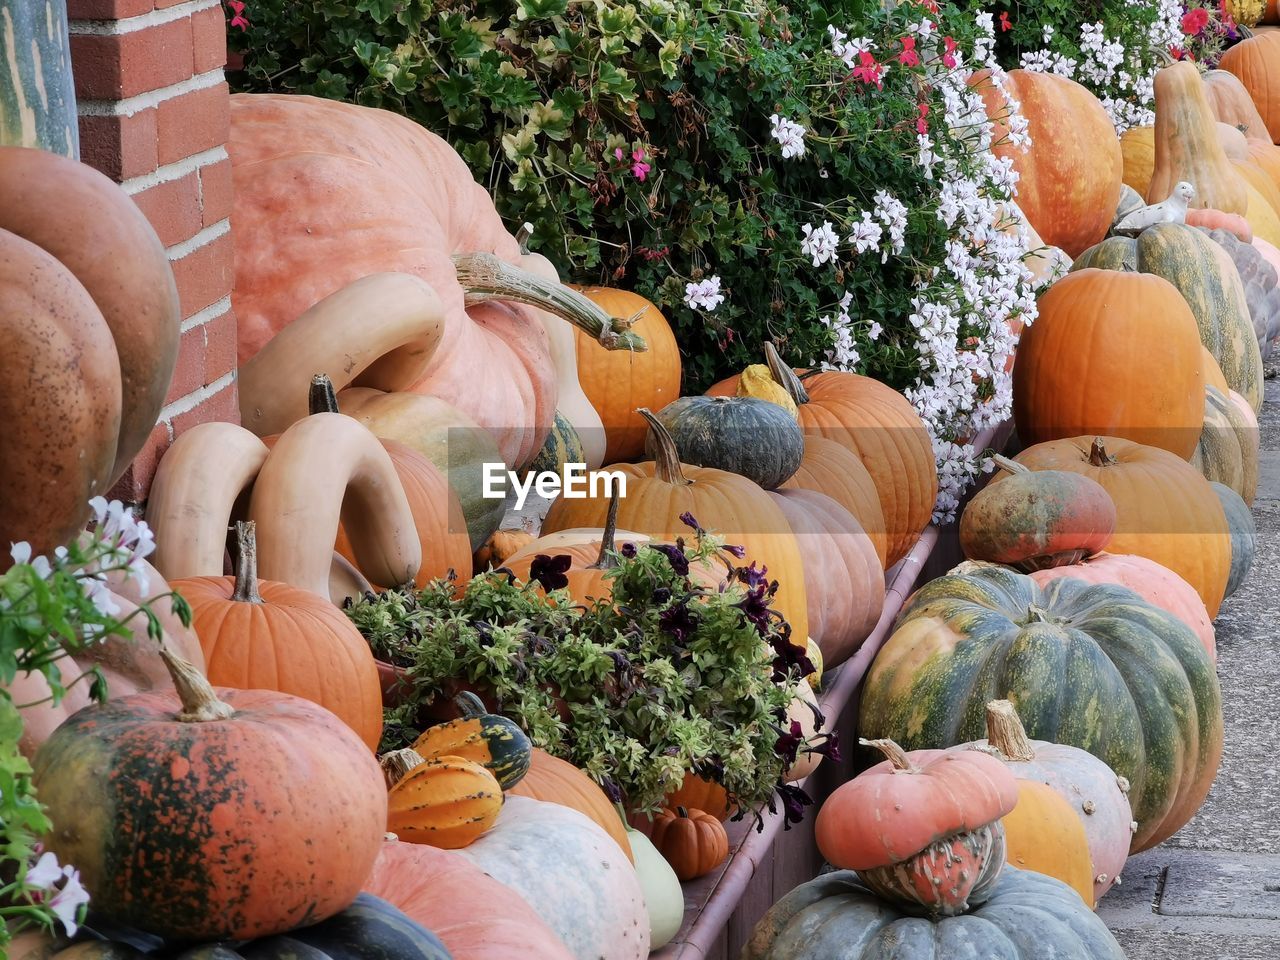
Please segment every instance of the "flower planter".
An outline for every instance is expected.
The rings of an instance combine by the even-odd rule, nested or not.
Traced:
[[[717,960],[737,957],[757,921],[773,903],[799,884],[815,877],[824,864],[813,840],[813,822],[820,802],[858,770],[856,716],[861,683],[878,651],[890,635],[899,611],[918,584],[942,574],[962,558],[954,524],[942,528],[929,526],[909,553],[886,574],[887,589],[882,613],[874,631],[851,658],[826,676],[818,703],[840,737],[844,755],[838,764],[825,760],[801,785],[815,801],[802,824],[785,830],[782,815],[764,811],[759,832],[750,818],[727,824],[731,855],[715,872],[684,885],[686,912],[683,927],[671,943],[650,955],[651,960]],[[973,438],[977,449],[1003,449],[1012,430],[1009,423]]]

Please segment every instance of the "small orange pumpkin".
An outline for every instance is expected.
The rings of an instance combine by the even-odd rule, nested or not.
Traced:
[[[494,825],[502,808],[503,791],[494,775],[480,763],[457,756],[443,756],[427,760],[412,749],[401,749],[382,757],[381,764],[389,786],[387,830],[404,841],[426,844],[444,849],[458,849],[470,844]]]
[[[674,809],[666,808],[659,812],[655,818],[651,840],[682,882],[704,876],[717,868],[728,857],[728,837],[722,822],[714,816],[697,809],[690,809],[682,806]]]

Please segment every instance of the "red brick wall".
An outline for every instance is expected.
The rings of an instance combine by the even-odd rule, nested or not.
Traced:
[[[230,163],[225,149],[229,123],[229,94],[222,70],[226,61],[225,16],[219,0],[67,0],[74,77],[79,106],[82,159],[122,184],[154,225],[173,266],[182,304],[182,344],[172,386],[151,440],[113,494],[136,503],[144,499],[157,461],[176,434],[203,420],[239,420],[235,380],[236,350],[234,317],[231,311],[232,245],[229,218],[232,197]]]

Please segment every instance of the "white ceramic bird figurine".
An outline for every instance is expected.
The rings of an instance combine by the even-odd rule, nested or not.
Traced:
[[[1135,236],[1149,227],[1162,223],[1185,223],[1189,205],[1196,195],[1195,187],[1187,181],[1181,181],[1175,185],[1169,197],[1163,201],[1134,210],[1113,225],[1111,233],[1128,236]]]

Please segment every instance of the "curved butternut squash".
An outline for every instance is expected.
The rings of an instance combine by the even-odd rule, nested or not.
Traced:
[[[260,437],[280,432],[308,414],[307,386],[314,374],[326,373],[338,391],[351,384],[384,390],[405,389],[418,379],[433,357],[443,332],[444,308],[432,287],[419,277],[402,273],[380,273],[363,277],[322,299],[287,326],[238,369],[241,422]]]
[[[338,396],[339,409],[362,424],[379,438],[397,441],[421,453],[443,472],[461,502],[473,551],[477,549],[498,529],[505,514],[505,501],[483,497],[483,464],[504,462],[493,436],[456,408],[439,398],[406,392],[389,393],[363,388],[348,388]]]
[[[1251,96],[1239,78],[1226,70],[1216,69],[1204,73],[1202,80],[1207,100],[1216,119],[1240,130],[1246,138],[1272,143],[1264,122]]]
[[[1151,180],[1145,196],[1148,204],[1164,201],[1179,181],[1191,182],[1197,189],[1193,207],[1212,208],[1228,213],[1247,214],[1248,198],[1244,185],[1232,167],[1217,137],[1214,117],[1197,67],[1189,61],[1179,61],[1158,71],[1154,80],[1156,121],[1154,135],[1155,152]]]
[[[580,440],[588,469],[597,469],[604,463],[606,444],[605,432],[601,418],[584,391],[579,380],[576,338],[573,326],[562,317],[536,308],[530,308],[542,323],[547,334],[558,385],[556,409],[572,425]],[[524,269],[547,280],[560,281],[554,266],[542,255],[525,253],[522,264]]]
[[[334,551],[331,563],[328,582],[330,599],[335,605],[342,606],[347,598],[358,599],[368,592],[373,592],[373,586],[356,567],[339,552]]]
[[[374,583],[388,588],[413,580],[421,563],[421,549],[411,509],[389,454],[373,434],[358,422],[342,414],[322,413],[304,417],[279,436],[255,483],[250,503],[250,518],[256,522],[259,534],[259,569],[261,578],[292,584],[328,598],[333,549],[340,521],[347,533],[360,570]]]
[[[268,447],[250,431],[231,423],[210,422],[197,425],[179,436],[162,457],[153,481],[146,510],[147,520],[154,532],[156,547],[152,562],[167,580],[223,575],[227,533],[236,501],[250,489],[268,457]]]

